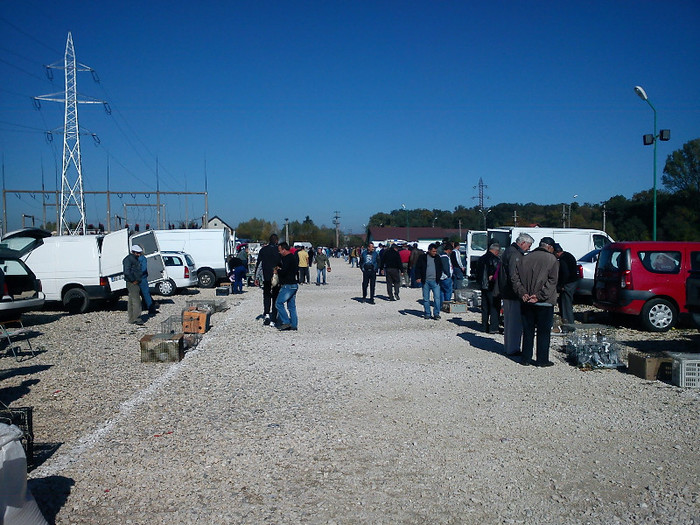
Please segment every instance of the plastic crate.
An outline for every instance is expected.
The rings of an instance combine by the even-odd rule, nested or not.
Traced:
[[[700,354],[690,354],[682,355],[674,354],[673,358],[672,373],[672,382],[675,386],[690,388],[700,388]]]

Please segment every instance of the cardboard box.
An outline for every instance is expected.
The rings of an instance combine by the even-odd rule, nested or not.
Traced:
[[[442,308],[443,311],[449,313],[463,313],[467,312],[468,303],[464,302],[453,302],[447,301],[443,303]]]
[[[188,309],[183,312],[183,333],[206,333],[210,327],[210,312],[196,309]]]
[[[183,334],[148,334],[143,336],[140,341],[141,353],[141,362],[174,362],[182,360],[184,356],[184,351]]]
[[[650,380],[671,380],[673,359],[664,353],[657,353],[653,354],[637,352],[630,352],[628,355],[628,371],[634,375],[643,379]]]

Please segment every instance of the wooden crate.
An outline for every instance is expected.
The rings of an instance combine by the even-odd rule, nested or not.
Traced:
[[[192,308],[183,311],[183,333],[206,333],[210,327],[210,311],[205,311]]]
[[[173,362],[180,361],[184,356],[184,349],[183,334],[148,334],[143,336],[140,341],[141,355],[141,362]]]

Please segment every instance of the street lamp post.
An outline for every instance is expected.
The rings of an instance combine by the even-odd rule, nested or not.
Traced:
[[[652,233],[654,242],[657,240],[657,191],[656,187],[657,175],[657,139],[664,141],[670,140],[670,130],[662,130],[657,136],[657,111],[649,99],[644,89],[640,86],[635,86],[634,90],[641,99],[647,102],[653,111],[654,117],[654,128],[653,135],[643,135],[643,141],[644,145],[649,145],[653,144],[654,148],[653,157],[653,226]]]
[[[479,211],[481,212],[483,216],[484,226],[484,230],[487,230],[487,215],[492,211],[489,207],[489,209],[485,209],[481,208]]]
[[[569,203],[568,222],[569,228],[571,228],[571,219],[572,207],[572,203]],[[573,197],[574,201],[578,196],[578,194],[574,194]]]
[[[404,209],[406,213],[406,232],[407,230],[406,238],[406,242],[410,242],[409,222],[409,214],[405,204],[402,204],[402,209]]]

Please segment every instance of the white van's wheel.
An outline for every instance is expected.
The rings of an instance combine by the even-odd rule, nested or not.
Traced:
[[[216,283],[216,278],[213,272],[208,270],[204,270],[198,274],[198,278],[199,286],[203,288],[213,288]]]
[[[677,323],[677,315],[676,310],[671,303],[664,299],[656,298],[648,301],[641,310],[641,321],[643,325],[647,330],[655,332],[665,332],[672,328]]]
[[[163,296],[171,296],[175,294],[176,288],[175,283],[169,279],[164,281],[159,282],[156,287],[159,294]]]
[[[81,288],[71,288],[64,294],[63,301],[64,306],[70,314],[82,313],[86,312],[89,306],[90,302],[89,296],[85,290]]]

